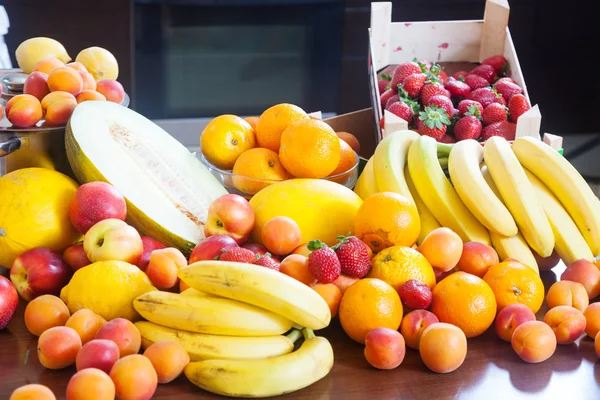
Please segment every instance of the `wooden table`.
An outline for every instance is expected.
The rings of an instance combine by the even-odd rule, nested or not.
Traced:
[[[349,339],[335,320],[330,327],[320,333],[332,342],[335,354],[335,365],[330,374],[319,382],[303,390],[279,398],[284,399],[447,399],[502,399],[535,398],[572,400],[600,398],[600,363],[594,351],[593,341],[585,336],[574,344],[559,347],[554,355],[547,361],[539,364],[526,364],[512,351],[510,344],[500,341],[492,331],[468,341],[468,353],[465,362],[458,370],[449,374],[436,374],[427,370],[416,351],[409,349],[402,365],[392,371],[380,371],[370,367],[363,357],[363,347]],[[20,304],[17,314],[9,326],[0,333],[0,399],[7,399],[16,387],[29,383],[40,383],[49,386],[60,399],[64,399],[65,388],[70,377],[75,371],[74,367],[58,371],[47,370],[40,365],[36,353],[36,338],[27,332],[23,322],[24,304]],[[220,399],[224,398],[203,391],[191,384],[183,376],[171,384],[159,386],[154,399]],[[556,279],[555,273],[547,272],[542,275],[547,289]],[[538,319],[544,318],[545,306],[538,314]]]

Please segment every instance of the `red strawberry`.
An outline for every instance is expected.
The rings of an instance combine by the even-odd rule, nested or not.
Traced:
[[[391,87],[397,90],[397,86],[403,84],[405,78],[413,74],[418,73],[422,73],[421,67],[415,62],[406,62],[398,65],[394,70],[391,83]]]
[[[452,76],[453,78],[457,80],[464,81],[464,80],[468,73],[465,71],[456,71]]]
[[[452,144],[457,142],[456,138],[447,134],[446,134],[438,141],[441,143]]]
[[[493,67],[497,74],[499,74],[505,72],[507,66],[507,62],[506,58],[502,55],[496,55],[487,58],[482,61],[481,64],[485,65],[489,65]]]
[[[239,247],[234,247],[225,251],[219,256],[219,260],[224,261],[228,261],[246,263],[252,263],[255,259],[255,253],[245,248]]]
[[[280,267],[280,263],[279,263],[271,257],[271,254],[267,252],[264,256],[259,255],[261,254],[256,254],[255,259],[252,263],[256,265],[262,266],[271,269],[278,271],[279,271]]]
[[[494,102],[502,103],[503,99],[501,95],[493,91],[493,89],[486,87],[487,88],[482,88],[474,90],[467,96],[467,99],[476,101],[480,103],[484,108],[491,103]]]
[[[488,83],[492,83],[494,80],[496,76],[496,72],[493,66],[486,64],[481,64],[470,71],[470,74],[473,74],[478,75],[484,78]]]
[[[396,92],[390,89],[383,92],[380,97],[380,101],[382,109],[384,109],[388,100],[393,96],[396,95]]]
[[[464,116],[455,124],[454,129],[454,133],[457,140],[461,140],[472,139],[476,140],[480,137],[482,130],[482,125],[478,118],[471,116]]]
[[[432,64],[430,61],[424,60],[420,60],[416,62],[421,66],[422,69],[429,70],[431,69]]]
[[[516,84],[516,82],[512,79],[509,77],[505,77],[498,79],[496,82],[496,84],[502,82],[508,82]]]
[[[444,109],[435,106],[425,107],[425,110],[420,112],[417,127],[419,134],[432,137],[437,140],[440,140],[444,135],[449,124],[450,126],[450,121]]]
[[[387,103],[386,101],[385,109],[389,109],[390,106],[394,103],[399,101],[399,96],[396,94],[394,95],[388,99]]]
[[[481,88],[485,88],[483,87],[489,86],[489,82],[484,78],[478,75],[472,74],[468,74],[465,78],[465,83],[472,89],[470,90],[475,90]]]
[[[471,115],[479,118],[482,114],[484,109],[480,102],[466,99],[459,102],[458,107],[459,112],[461,116],[467,115]]]
[[[339,277],[341,273],[341,267],[340,262],[334,250],[330,248],[325,244],[317,240],[318,241],[309,241],[308,248],[311,252],[308,258],[308,266],[313,277],[317,279],[319,283],[331,283]]]
[[[439,78],[442,84],[444,84],[449,81],[448,80],[449,78],[445,71],[442,69],[440,69],[439,72]]]
[[[402,86],[409,96],[416,99],[419,95],[424,84],[427,79],[427,75],[420,73],[416,73],[406,77],[403,82]]]
[[[368,248],[366,244],[354,236],[344,237],[342,236],[337,238],[339,242],[334,248],[341,266],[341,272],[354,277],[361,278],[365,276],[369,271],[371,267]]]
[[[403,303],[410,309],[426,309],[430,307],[432,300],[432,292],[428,285],[416,279],[412,279],[407,281],[399,288],[398,292]]]
[[[516,131],[516,124],[506,121],[499,121],[501,122],[496,122],[489,125],[484,128],[481,136],[483,140],[487,140],[493,136],[499,136],[504,138],[507,140],[514,140]]]
[[[429,102],[432,97],[438,95],[447,96],[448,92],[446,90],[441,84],[437,83],[426,83],[422,88],[420,93],[421,99],[421,103],[425,106],[429,106]]]
[[[518,118],[527,111],[531,108],[525,96],[521,94],[517,94],[512,97],[509,102],[508,106],[509,114],[511,121],[517,122]]]
[[[410,123],[413,117],[413,109],[408,105],[401,101],[399,101],[389,106],[388,111]]]
[[[508,110],[504,105],[497,103],[492,103],[485,107],[482,116],[483,123],[486,125],[496,122],[505,121],[507,120]]]
[[[379,80],[378,83],[379,93],[382,94],[385,92],[386,88],[390,85],[390,81],[386,80]]]
[[[451,117],[454,113],[454,107],[452,102],[448,97],[441,95],[436,95],[432,97],[429,100],[428,106],[434,106],[439,107],[444,109],[448,117]]]
[[[522,89],[516,84],[512,82],[500,80],[494,84],[494,88],[497,92],[501,94],[506,101],[510,100],[512,96],[522,93]]]
[[[451,77],[445,85],[445,88],[449,91],[453,97],[464,97],[468,95],[471,89],[467,84],[459,80],[452,78]]]
[[[385,125],[384,117],[381,117],[380,121],[379,122],[379,127],[383,129]]]

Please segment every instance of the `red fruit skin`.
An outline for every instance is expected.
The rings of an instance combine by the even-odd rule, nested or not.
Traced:
[[[0,276],[0,330],[4,329],[11,321],[15,315],[18,304],[18,299],[19,299],[17,291],[11,281],[3,276]]]
[[[389,106],[388,111],[401,118],[409,123],[412,121],[413,115],[413,109],[403,102],[399,101]]]
[[[393,96],[396,95],[396,91],[395,93],[392,89],[390,89],[383,92],[380,97],[380,101],[382,109],[384,109],[388,100]]]
[[[457,122],[454,128],[454,133],[457,140],[461,140],[472,139],[476,140],[480,137],[482,130],[482,124],[476,117],[472,116],[464,116]]]
[[[443,86],[444,85],[448,82],[449,77],[443,69],[440,69],[439,74],[439,78]]]
[[[386,101],[385,109],[389,109],[390,106],[395,103],[399,101],[400,101],[398,95],[393,95],[393,96],[389,98],[387,102]]]
[[[489,86],[489,82],[484,78],[478,75],[474,74],[469,74],[463,79],[465,79],[465,83],[473,90],[486,87]]]
[[[418,280],[413,279],[404,283],[400,288],[398,292],[403,303],[410,309],[426,309],[430,307],[432,300],[432,293],[429,287],[424,283]]]
[[[495,122],[506,121],[508,117],[507,111],[508,112],[507,108],[503,105],[498,103],[492,103],[485,107],[484,111],[482,115],[483,124],[488,125]]]
[[[380,80],[378,81],[379,93],[382,94],[386,89],[386,88],[390,83],[390,81],[384,80]]]
[[[229,249],[224,252],[219,256],[219,260],[223,261],[227,261],[247,263],[252,263],[255,259],[255,254],[251,251],[247,249],[239,247],[234,247]]]
[[[421,101],[424,106],[429,106],[430,104],[431,98],[437,95],[446,96],[447,98],[447,92],[445,88],[441,85],[437,83],[427,83],[422,87],[420,95],[421,97]]]
[[[88,258],[83,248],[83,243],[78,243],[66,248],[62,255],[64,261],[73,271],[77,271],[79,269],[92,263]]]
[[[509,141],[515,139],[516,129],[516,124],[506,121],[502,121],[493,123],[483,128],[481,136],[482,140],[487,140],[493,136],[499,136],[504,138]]]
[[[252,264],[261,266],[277,271],[279,271],[280,267],[280,263],[279,263],[272,258],[268,256],[262,256],[258,255],[258,257]]]
[[[309,269],[314,278],[317,279],[319,283],[332,283],[341,275],[341,266],[336,254],[331,248],[325,247],[323,248],[319,248],[311,252],[308,258],[308,263]]]
[[[438,141],[444,136],[447,129],[447,125],[442,125],[442,129],[434,128],[430,128],[425,125],[422,120],[418,120],[417,125],[417,129],[419,134],[432,137]]]
[[[414,98],[418,97],[427,79],[427,75],[421,73],[418,73],[407,76],[402,84],[403,88],[407,93],[410,97]]]
[[[497,74],[503,72],[506,68],[507,62],[506,58],[502,55],[495,55],[485,59],[480,63],[483,65],[489,65],[493,67]]]
[[[383,129],[385,126],[385,122],[384,117],[381,117],[380,121],[379,122],[379,127]]]
[[[350,237],[346,243],[342,243],[335,251],[341,267],[341,272],[353,277],[362,278],[369,272],[371,265],[367,245],[356,237]]]
[[[516,84],[516,83],[512,78],[508,77],[504,77],[499,79],[496,81],[496,84],[503,82],[508,82]]]
[[[397,89],[397,85],[403,84],[405,78],[413,74],[422,72],[418,64],[414,62],[406,62],[398,65],[395,69],[392,76],[391,87]]]
[[[531,108],[525,96],[521,94],[517,94],[512,97],[509,102],[508,108],[511,121],[517,122],[518,118],[527,111]]]
[[[439,141],[440,143],[453,144],[457,142],[457,139],[454,137],[447,134],[445,134]]]
[[[471,89],[467,84],[459,80],[453,79],[455,78],[450,78],[448,82],[445,84],[445,88],[450,92],[452,97],[466,97],[470,93]]]
[[[468,74],[468,72],[464,71],[456,71],[452,76],[454,79],[459,80],[464,80],[465,78]]]
[[[67,285],[74,271],[64,262],[61,255],[47,248],[38,247],[26,251],[16,258],[11,267],[10,274],[11,281],[23,299],[30,301],[39,296],[47,294],[58,296],[62,288]]]
[[[494,84],[494,89],[503,96],[504,100],[508,102],[514,95],[522,93],[522,89],[518,85],[513,82],[508,81],[503,78]]]
[[[81,234],[85,234],[93,225],[102,220],[113,218],[122,220],[126,219],[127,212],[125,199],[119,191],[114,187],[106,182],[97,181],[81,185],[77,190],[69,206],[69,216],[72,224]]]
[[[473,90],[467,97],[467,99],[476,101],[480,103],[484,108],[488,105],[494,102],[497,102],[502,104],[503,100],[502,96],[497,95],[491,88],[485,87],[487,88],[482,88]]]
[[[154,250],[163,249],[165,248],[165,245],[147,236],[141,236],[143,247],[142,254],[139,261],[137,265],[142,271],[146,270],[149,263],[150,258],[151,254]]]
[[[211,236],[199,242],[192,251],[189,260],[189,264],[191,264],[203,260],[213,260],[224,251],[238,246],[237,242],[231,237],[223,235],[218,235],[214,236]]]
[[[463,115],[468,112],[471,105],[475,105],[479,110],[479,115],[483,115],[482,114],[484,110],[483,106],[479,102],[472,100],[471,100],[466,99],[461,101],[458,105],[458,110],[461,116],[465,116]]]
[[[448,117],[452,117],[453,113],[454,113],[454,109],[452,101],[447,97],[442,95],[436,95],[432,97],[429,100],[428,106],[433,105],[441,108],[444,109]]]
[[[494,80],[496,76],[496,72],[493,66],[486,64],[481,64],[470,71],[470,74],[473,74],[478,75],[484,78],[488,83],[492,83]]]
[[[269,254],[268,258],[269,257],[276,261],[276,262],[280,262],[281,260],[279,256],[269,253],[267,248],[263,245],[255,243],[247,243],[241,246],[241,247],[245,248],[251,251],[256,255],[258,255],[265,256],[268,252]]]

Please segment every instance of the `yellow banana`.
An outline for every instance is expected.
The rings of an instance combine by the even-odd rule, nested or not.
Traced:
[[[323,337],[315,337],[312,333],[305,335],[306,339],[299,349],[289,354],[261,360],[209,360],[189,363],[184,372],[187,378],[193,383],[203,389],[216,394],[233,397],[247,397],[258,398],[274,396],[292,392],[306,387],[325,377],[330,371],[334,362],[333,350],[328,340]]]
[[[133,305],[137,312],[148,321],[171,328],[207,334],[239,336],[269,336],[282,334],[290,329],[293,324],[290,320],[280,315],[240,301],[213,296],[194,296],[158,291],[152,291],[135,298]]]
[[[527,137],[523,137],[515,140],[512,146],[513,151],[520,163],[544,183],[559,200],[574,221],[587,243],[594,256],[600,255],[600,201],[580,174],[564,157],[542,141]]]
[[[331,318],[330,310],[324,299],[315,291],[308,286],[280,272],[251,264],[209,260],[194,263],[179,270],[179,277],[192,288],[211,294],[237,300],[260,307],[288,318],[300,326],[315,330],[324,328],[329,325]]]
[[[501,196],[502,201],[511,213],[521,233],[531,248],[542,257],[547,257],[551,255],[554,247],[554,236],[550,224],[542,207],[537,200],[533,188],[516,156],[511,149],[510,144],[503,138],[495,136],[487,140],[484,147],[484,160],[491,176]]]
[[[406,182],[411,193],[419,214],[420,220],[421,228],[419,236],[417,240],[417,244],[420,245],[423,241],[426,236],[432,231],[436,229],[442,227],[427,207],[417,192],[411,177],[407,165],[405,168],[405,176]]]
[[[364,200],[371,195],[377,193],[378,191],[373,169],[373,157],[371,157],[366,164],[361,174],[358,179],[354,189],[355,193]]]
[[[511,237],[517,234],[518,228],[512,216],[506,207],[496,196],[489,187],[482,175],[480,169],[480,165],[483,160],[483,149],[480,142],[470,139],[460,141],[454,145],[449,157],[449,171],[453,186],[462,201],[478,220],[491,232],[495,232],[503,236]]]
[[[438,161],[437,154],[437,145],[435,139],[427,136],[422,136],[411,145],[408,155],[408,165],[411,178],[420,197],[439,223],[443,226],[450,228],[460,236],[463,241],[476,241],[490,245],[489,234],[485,228],[473,215],[464,204],[446,177]]]

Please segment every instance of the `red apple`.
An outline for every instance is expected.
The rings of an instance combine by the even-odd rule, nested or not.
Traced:
[[[69,215],[71,222],[80,233],[85,234],[94,225],[100,221],[108,219],[118,219],[124,221],[126,217],[126,203],[124,198],[118,190],[108,183],[98,181],[81,185],[77,190],[70,204]]]
[[[201,241],[196,245],[191,254],[189,260],[189,264],[203,260],[213,260],[224,251],[233,247],[239,247],[235,240],[228,236],[218,235],[216,236],[211,236]]]
[[[135,265],[139,262],[143,249],[143,245],[141,237],[136,229],[119,219],[107,219],[99,222],[90,228],[85,235],[83,244],[85,252],[89,260],[93,262],[114,260],[127,262]]]
[[[91,262],[86,255],[83,247],[83,243],[78,243],[67,248],[63,253],[63,258],[66,264],[76,271],[81,268],[90,264]]]
[[[145,236],[141,236],[143,247],[142,254],[139,261],[137,265],[142,271],[146,271],[150,258],[152,251],[166,248],[163,244],[149,237]]]
[[[0,276],[0,330],[4,329],[11,321],[16,311],[18,303],[18,295],[17,291],[11,281],[3,276]]]
[[[207,220],[204,229],[205,236],[223,235],[232,237],[239,245],[245,243],[254,226],[255,216],[252,208],[249,203],[244,197],[234,194],[228,194],[219,197],[212,202],[208,210]]]
[[[281,258],[279,256],[271,254],[265,246],[260,244],[254,243],[247,243],[241,246],[242,247],[252,251],[253,252],[257,255],[259,255],[263,256],[267,253],[269,253],[271,258],[278,262],[281,262]]]
[[[532,250],[535,259],[538,265],[539,270],[542,271],[550,270],[556,266],[561,260],[555,250],[553,251],[551,255],[547,257],[543,257],[539,256],[536,252]]]
[[[10,278],[21,297],[27,301],[32,301],[35,297],[46,294],[49,294],[58,296],[62,288],[67,285],[72,275],[72,269],[66,264],[58,253],[46,248],[34,248],[23,253],[13,261],[10,273]]]

